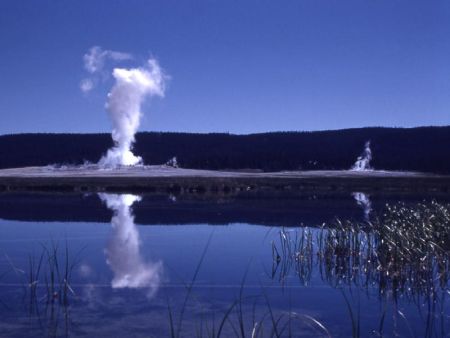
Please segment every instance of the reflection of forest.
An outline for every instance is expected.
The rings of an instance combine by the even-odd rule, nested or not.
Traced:
[[[213,197],[199,196],[176,196],[176,201],[169,195],[142,195],[142,200],[133,206],[135,217],[135,223],[148,225],[155,224],[219,224],[240,223],[257,224],[275,226],[298,226],[300,222],[312,226],[319,226],[323,223],[331,223],[335,218],[363,220],[364,214],[361,209],[368,209],[360,204],[348,193],[325,194],[311,193],[295,194],[284,192],[280,192],[276,194],[259,194],[249,193],[238,196],[217,196]],[[64,221],[109,223],[111,219],[111,212],[100,200],[96,194],[52,194],[38,193],[34,194],[14,193],[0,194],[0,218],[12,220],[33,221]],[[370,209],[374,211],[382,209],[386,203],[394,203],[400,201],[410,204],[415,204],[422,201],[436,198],[442,202],[450,202],[450,195],[422,194],[414,195],[384,194],[370,194]]]

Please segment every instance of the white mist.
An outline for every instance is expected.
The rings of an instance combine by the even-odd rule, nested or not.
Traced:
[[[112,138],[114,142],[114,146],[108,150],[107,154],[100,159],[99,165],[103,167],[133,166],[142,163],[142,159],[138,156],[134,155],[132,151],[132,147],[135,140],[135,134],[139,127],[142,115],[141,106],[146,98],[154,96],[158,96],[163,97],[165,89],[165,76],[156,59],[149,59],[145,67],[128,69],[120,68],[115,68],[113,72],[115,83],[108,95],[106,106],[108,113],[112,123]]]

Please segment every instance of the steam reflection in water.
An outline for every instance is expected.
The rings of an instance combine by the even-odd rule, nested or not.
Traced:
[[[359,206],[363,209],[364,213],[364,220],[369,222],[370,218],[370,214],[372,210],[372,204],[368,195],[364,193],[360,192],[353,192],[352,195],[356,202],[358,206]]]
[[[139,233],[134,222],[134,216],[131,208],[133,204],[140,201],[141,197],[130,194],[114,194],[100,193],[98,197],[106,204],[109,209],[113,210],[114,214],[111,220],[112,230],[111,236],[109,237],[105,251],[107,262],[114,274],[111,284],[112,288],[148,288],[150,297],[155,294],[160,284],[163,270],[161,262],[155,262],[145,261],[140,253],[140,244]]]

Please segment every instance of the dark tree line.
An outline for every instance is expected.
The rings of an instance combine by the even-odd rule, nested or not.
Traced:
[[[362,152],[365,142],[370,139],[373,156],[372,164],[376,169],[397,170],[410,170],[441,173],[450,173],[450,126],[448,127],[392,128],[365,128],[330,131],[304,132],[279,132],[244,135],[236,135],[220,133],[205,134],[143,132],[137,134],[134,152],[143,157],[145,164],[162,164],[175,155],[181,167],[205,169],[259,169],[264,171],[330,169],[348,169]],[[0,168],[31,166],[38,166],[50,164],[80,164],[85,161],[96,162],[112,144],[110,134],[18,134],[0,136]]]

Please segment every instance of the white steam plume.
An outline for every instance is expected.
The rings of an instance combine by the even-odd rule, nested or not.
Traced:
[[[87,72],[91,74],[89,77],[83,79],[80,83],[80,89],[85,93],[91,91],[95,86],[99,79],[103,75],[103,71],[106,61],[110,60],[110,61],[116,62],[134,59],[131,54],[117,51],[109,50],[105,50],[98,46],[92,46],[89,50],[83,57],[84,67]]]
[[[84,62],[84,66],[87,71],[92,74],[97,72],[102,71],[105,61],[108,59],[115,61],[129,60],[133,58],[131,54],[117,51],[107,50],[103,50],[100,46],[95,46],[90,48],[89,52],[84,55],[83,58]]]
[[[148,288],[150,292],[149,296],[154,295],[160,284],[162,273],[162,266],[161,262],[153,263],[144,261],[140,253],[140,246],[139,233],[134,222],[134,217],[131,211],[131,206],[136,202],[140,201],[141,197],[129,194],[122,194],[124,195],[100,193],[99,198],[104,201],[109,209],[113,210],[114,214],[111,221],[112,227],[112,233],[105,250],[105,254],[107,258],[107,263],[111,268],[114,274],[111,284],[113,288]]]
[[[139,126],[142,114],[141,111],[141,105],[145,98],[156,95],[162,97],[164,96],[165,84],[165,76],[156,59],[149,59],[146,66],[142,68],[122,69],[124,68],[115,68],[113,72],[115,83],[108,95],[106,107],[113,125],[112,136],[114,143],[114,147],[109,150],[105,156],[101,158],[99,165],[105,167],[116,167],[122,165],[128,166],[142,163],[142,159],[132,153],[131,149],[135,138],[135,134]]]
[[[370,147],[370,141],[365,142],[365,147],[363,152],[362,155],[357,158],[357,160],[351,169],[351,170],[358,171],[362,171],[371,170],[370,162],[372,159],[372,153]]]

